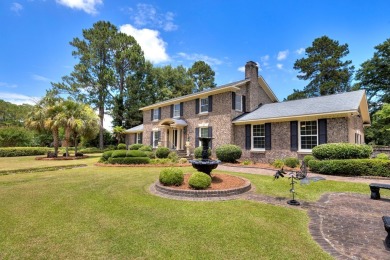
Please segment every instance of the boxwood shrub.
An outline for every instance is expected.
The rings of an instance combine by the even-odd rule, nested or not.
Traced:
[[[390,161],[373,159],[352,159],[348,160],[310,160],[309,163],[310,170],[313,172],[330,175],[336,175],[359,176],[375,176],[390,177]]]
[[[43,155],[47,153],[50,149],[51,148],[43,147],[7,147],[3,148],[0,148],[0,157],[11,157],[24,156]]]
[[[168,186],[172,185],[179,186],[183,183],[184,179],[184,175],[182,170],[181,169],[173,168],[166,168],[161,171],[159,177],[159,181],[163,184]]]
[[[194,149],[194,154],[195,158],[200,159],[198,158],[202,158],[202,153],[203,147],[201,146],[198,147]],[[209,148],[208,153],[208,157],[212,156],[211,155],[211,148]]]
[[[165,147],[159,147],[156,149],[156,153],[155,153],[157,158],[167,158],[170,152],[169,148]]]
[[[285,165],[289,167],[294,168],[298,166],[299,165],[299,161],[298,158],[293,157],[290,157],[286,158],[283,160],[284,164]]]
[[[128,152],[127,150],[126,157],[148,157],[146,153],[142,151],[136,150],[129,150]]]
[[[320,160],[343,159],[360,159],[369,158],[373,151],[372,147],[367,145],[363,145],[346,143],[331,143],[329,144],[325,144],[319,145],[313,148],[312,151],[313,156]]]
[[[151,160],[147,157],[124,157],[114,158],[110,157],[108,160],[109,163],[112,164],[148,164],[150,161]]]
[[[126,150],[127,148],[126,144],[122,143],[120,143],[117,145],[117,149],[120,150]]]
[[[126,157],[127,151],[125,150],[116,150],[112,152],[111,157],[114,158]]]
[[[149,151],[149,152],[153,151],[153,149],[151,145],[142,145],[142,147],[141,147],[137,150],[144,151]]]
[[[234,163],[235,162],[241,157],[242,153],[242,151],[240,147],[236,145],[228,144],[227,144],[219,146],[216,150],[216,154],[217,158],[223,162],[230,162]]]
[[[133,144],[129,146],[129,150],[138,150],[144,145],[140,144]]]
[[[311,155],[307,155],[305,156],[304,156],[303,160],[306,166],[310,165],[309,164],[309,161],[314,160],[315,160],[315,157]]]
[[[380,154],[377,154],[375,158],[378,159],[385,160],[389,160],[389,156],[387,154],[383,153],[378,153]]]
[[[90,147],[88,148],[81,149],[78,151],[85,154],[86,153],[102,153],[105,151],[95,147]]]
[[[107,161],[112,155],[113,151],[114,152],[112,149],[111,151],[107,151],[103,153],[101,158],[102,158],[103,161]]]
[[[200,189],[204,189],[208,188],[211,184],[211,177],[208,175],[204,173],[200,172],[194,172],[189,179],[189,185],[193,188],[198,190]]]

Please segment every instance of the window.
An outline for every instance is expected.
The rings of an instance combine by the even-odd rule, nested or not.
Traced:
[[[209,100],[207,96],[206,98],[204,98],[200,99],[200,113],[207,113],[209,110]]]
[[[152,145],[153,143],[153,148],[157,148],[159,140],[160,134],[160,132],[158,131],[154,131],[153,134],[153,140]]]
[[[242,95],[236,95],[235,98],[235,110],[237,111],[241,111],[239,112],[243,111],[242,106]]]
[[[259,125],[253,125],[252,128],[252,145],[253,149],[261,150],[265,150],[265,125],[263,124]]]
[[[159,120],[159,109],[154,109],[153,112],[153,121],[158,120]]]
[[[199,128],[199,137],[209,137],[209,131],[208,129],[210,128],[206,127],[201,127],[203,128]],[[199,145],[202,146],[203,146],[202,142],[200,141],[199,140]]]
[[[180,116],[180,104],[175,104],[173,107],[173,118],[179,118]]]
[[[138,144],[142,144],[142,133],[136,133],[136,143]]]
[[[318,144],[318,136],[317,125],[317,121],[302,121],[301,120],[299,129],[300,137],[300,150],[310,150]]]

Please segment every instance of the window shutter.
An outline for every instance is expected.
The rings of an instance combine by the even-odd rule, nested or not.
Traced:
[[[184,111],[184,104],[182,101],[180,104],[180,116],[183,117]]]
[[[173,118],[173,113],[174,107],[173,103],[170,107],[170,117]]]
[[[208,104],[209,102],[208,107],[208,112],[212,112],[213,108],[212,103],[212,96],[209,96],[208,99]]]
[[[208,137],[212,137],[212,127],[208,127]],[[210,148],[212,148],[212,140],[210,140],[209,145]]]
[[[199,99],[195,99],[195,114],[199,114],[199,104],[200,100]]]
[[[265,126],[265,150],[271,150],[271,123],[266,123]]]
[[[162,107],[158,108],[158,119],[161,120],[161,108]]]
[[[251,148],[251,126],[250,124],[246,124],[245,127],[245,148],[246,150],[250,150]]]
[[[153,119],[154,109],[151,109],[151,121],[153,121]]]
[[[140,139],[142,145],[143,143],[143,133],[138,134],[140,135]]]
[[[319,137],[319,144],[326,144],[327,142],[327,119],[319,119],[318,122],[318,127],[319,133],[318,131]]]
[[[153,132],[151,132],[150,139],[150,144],[153,148]]]
[[[195,147],[199,147],[199,128],[195,128]]]
[[[236,93],[234,92],[232,92],[232,109],[235,110],[235,103]]]
[[[291,151],[298,151],[298,121],[291,121],[290,124],[290,137]]]
[[[135,133],[134,136],[134,144],[138,143],[137,142],[137,133]]]
[[[246,97],[244,96],[242,96],[242,112],[244,112],[245,114],[246,110]]]

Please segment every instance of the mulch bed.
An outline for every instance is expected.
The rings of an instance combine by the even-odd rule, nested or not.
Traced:
[[[221,190],[242,187],[245,183],[245,181],[241,178],[234,176],[226,174],[211,174],[212,178],[212,182],[210,187],[205,190]],[[190,173],[184,175],[184,182],[179,186],[168,186],[173,189],[184,190],[194,190],[189,186],[188,181],[191,175]]]

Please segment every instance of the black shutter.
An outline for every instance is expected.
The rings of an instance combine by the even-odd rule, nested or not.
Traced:
[[[134,136],[134,144],[138,143],[137,142],[137,133],[135,133]]]
[[[235,105],[236,93],[234,92],[232,92],[232,109],[235,110]]]
[[[290,124],[290,137],[291,151],[298,151],[298,121],[291,121]]]
[[[158,108],[158,119],[161,120],[161,108],[162,107]]]
[[[251,126],[250,124],[246,124],[245,127],[245,148],[246,150],[250,150],[251,148]]]
[[[213,108],[212,103],[212,96],[209,96],[208,99],[208,104],[209,102],[208,107],[208,112],[212,112]]]
[[[199,101],[200,103],[199,99],[195,99],[195,114],[199,114]]]
[[[184,104],[182,101],[180,104],[180,116],[183,117],[184,111]]]
[[[326,144],[327,142],[327,119],[319,119],[318,122],[318,128],[319,140],[319,144]]]
[[[153,132],[151,132],[150,139],[150,143],[153,148]]]
[[[271,150],[271,123],[266,123],[265,126],[265,150]]]
[[[172,104],[170,107],[170,117],[173,118],[174,105]]]
[[[199,128],[195,128],[195,147],[199,147]]]
[[[153,121],[153,119],[154,109],[151,109],[151,121]]]
[[[139,133],[140,137],[141,144],[143,144],[143,133]]]
[[[244,96],[242,96],[242,112],[246,112],[246,97]]]
[[[208,127],[208,137],[212,137],[212,127]],[[209,146],[212,150],[212,138],[209,143]]]

